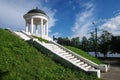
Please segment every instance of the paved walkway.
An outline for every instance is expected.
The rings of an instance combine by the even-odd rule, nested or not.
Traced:
[[[106,62],[104,63],[110,64],[110,70],[106,73],[102,73],[102,80],[120,80],[120,59],[108,59],[103,61]]]

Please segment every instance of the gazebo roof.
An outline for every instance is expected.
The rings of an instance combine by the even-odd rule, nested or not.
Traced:
[[[40,13],[45,15],[47,14],[43,11],[37,8],[35,9],[33,9],[27,12],[27,14],[32,13]]]

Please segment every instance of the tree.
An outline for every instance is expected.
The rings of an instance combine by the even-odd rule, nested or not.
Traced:
[[[110,51],[110,43],[112,38],[112,34],[105,30],[104,30],[99,38],[99,47],[100,45],[99,49],[102,54],[103,52],[104,57],[108,57],[107,56],[108,51]]]
[[[98,44],[98,39],[95,35],[94,32],[91,32],[91,35],[89,39],[89,44],[90,48],[89,49],[90,51],[94,51],[95,53],[95,57],[97,57],[99,55],[97,54],[99,45]]]
[[[79,38],[80,37],[75,37],[71,39],[71,46],[78,47],[79,45],[79,41],[80,43]]]
[[[110,49],[112,52],[113,53],[120,53],[120,36],[113,36],[111,41],[111,45]]]
[[[62,37],[58,37],[57,42],[58,43],[62,45],[63,43],[63,38]]]
[[[90,50],[89,49],[89,41],[88,40],[84,35],[81,41],[81,48],[86,51]]]
[[[70,41],[68,37],[64,38],[63,39],[63,44],[69,46],[70,45]]]
[[[70,41],[68,37],[64,38],[60,37],[57,39],[57,43],[62,44],[60,45],[65,45],[69,46],[70,45]]]

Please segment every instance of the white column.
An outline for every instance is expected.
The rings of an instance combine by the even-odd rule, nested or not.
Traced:
[[[46,36],[48,36],[48,22],[46,22]]]
[[[38,25],[36,25],[36,29],[35,30],[37,36],[38,34]]]
[[[41,36],[43,39],[43,19],[41,17]]]
[[[43,35],[45,35],[45,24],[43,27]]]
[[[33,18],[31,18],[31,34],[33,34]]]
[[[28,25],[28,33],[30,33],[31,32],[30,25],[29,23]]]
[[[26,27],[25,32],[29,33],[28,32],[28,24],[26,20]]]

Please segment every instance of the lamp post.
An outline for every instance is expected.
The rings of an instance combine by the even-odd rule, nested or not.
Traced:
[[[95,27],[95,56],[97,57],[98,48],[97,37],[97,26],[93,21],[92,23]]]

